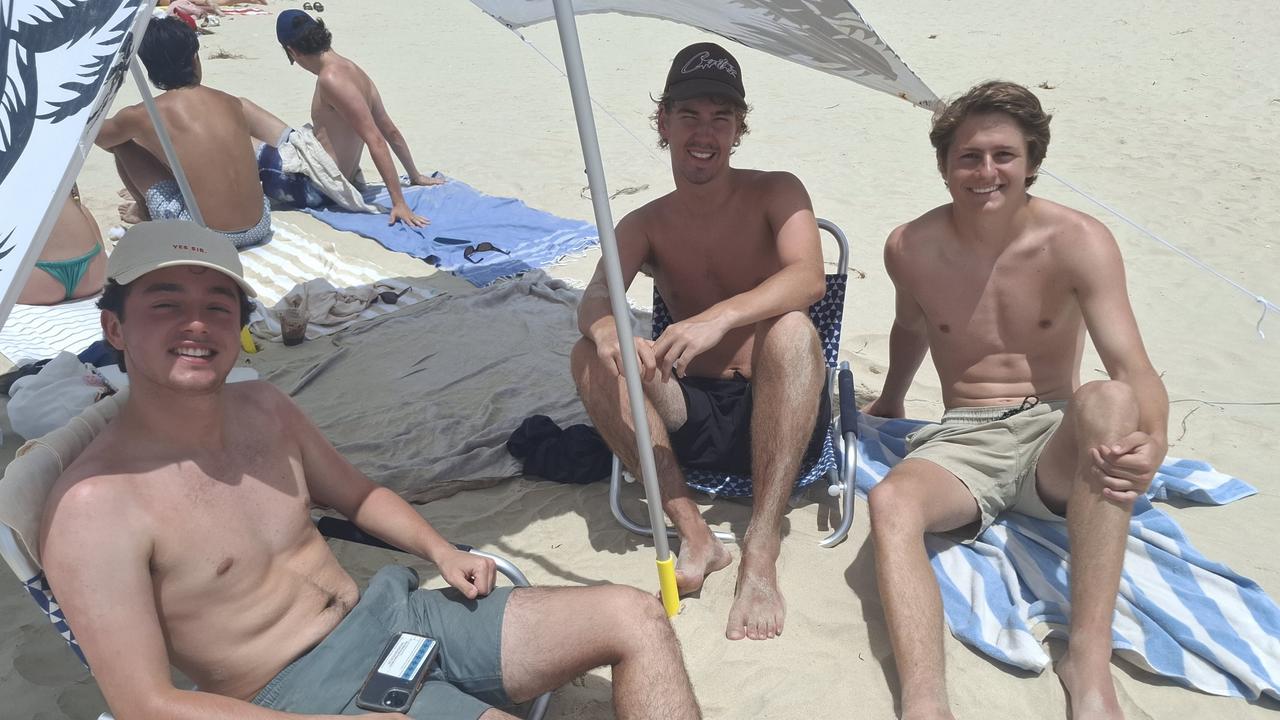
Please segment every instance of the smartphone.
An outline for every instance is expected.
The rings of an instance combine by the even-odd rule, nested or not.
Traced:
[[[438,644],[434,639],[413,633],[401,632],[390,640],[369,674],[356,699],[356,705],[365,710],[403,713],[408,711],[427,676],[438,649]]]

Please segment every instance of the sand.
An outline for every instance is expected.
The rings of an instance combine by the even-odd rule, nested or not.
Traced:
[[[1086,15],[1071,4],[1003,1],[979,6],[932,0],[904,4],[878,0],[856,3],[882,36],[934,90],[945,97],[994,76],[1033,85],[1056,118],[1046,168],[1093,194],[1260,296],[1280,299],[1280,178],[1267,165],[1279,156],[1280,52],[1269,31],[1280,25],[1280,7],[1268,4],[1131,3]],[[492,194],[520,196],[530,204],[568,217],[592,218],[567,88],[559,72],[519,38],[462,0],[392,4],[333,0],[324,15],[341,50],[373,75],[423,169],[440,169]],[[1147,346],[1171,393],[1170,454],[1203,459],[1258,486],[1259,495],[1224,508],[1168,507],[1199,549],[1280,595],[1280,543],[1273,529],[1280,510],[1274,430],[1280,423],[1280,317],[1266,320],[1267,341],[1254,333],[1259,309],[1252,299],[1045,176],[1035,188],[1040,195],[1094,213],[1111,227],[1127,260],[1130,294]],[[851,281],[841,356],[853,363],[861,392],[878,392],[885,364],[893,295],[880,261],[880,242],[894,226],[948,200],[927,141],[928,114],[897,99],[735,45],[753,110],[736,166],[792,170],[806,183],[819,215],[837,221],[853,240],[852,264],[866,276]],[[809,504],[789,512],[779,572],[789,609],[785,635],[771,642],[729,642],[722,638],[737,564],[714,576],[674,622],[707,718],[894,717],[897,687],[867,539],[866,506],[860,502],[851,538],[833,550],[821,549],[818,507]],[[605,486],[565,487],[522,479],[422,506],[422,513],[450,538],[507,554],[538,583],[570,585],[608,581],[654,586],[651,545],[622,531],[608,514]],[[672,54],[704,33],[670,23],[617,16],[579,18],[591,89],[611,117],[596,110],[602,149],[615,218],[671,189],[670,169],[647,120]],[[104,707],[96,689],[15,583],[0,582],[0,717],[92,718]],[[227,18],[216,34],[202,39],[206,83],[253,99],[295,124],[306,121],[313,78],[286,63],[272,36],[273,17]],[[996,664],[948,637],[946,651],[953,707],[959,717],[1064,718],[1064,694],[1053,673],[1031,676]],[[1113,670],[1128,717],[1270,717],[1280,703],[1251,704],[1181,689],[1117,661]],[[608,672],[596,671],[557,692],[551,718],[610,718]],[[107,154],[93,152],[79,179],[83,195],[104,228],[115,222],[117,180]],[[941,411],[936,377],[926,365],[907,399],[912,416],[935,419]],[[385,263],[389,276],[422,266],[347,235],[343,249]],[[361,579],[388,559],[381,553],[343,548],[342,561]],[[560,52],[552,24],[523,33],[558,66]],[[717,502],[712,515],[739,530],[748,518],[746,507]],[[585,281],[595,261],[595,254],[552,270],[559,276]],[[1104,376],[1091,350],[1084,359],[1083,380]],[[649,287],[638,282],[632,297],[646,303]],[[116,105],[136,101],[136,91],[125,89]],[[311,232],[337,234],[302,217]],[[8,432],[4,451],[11,454],[17,440]],[[242,57],[209,59],[216,49]]]

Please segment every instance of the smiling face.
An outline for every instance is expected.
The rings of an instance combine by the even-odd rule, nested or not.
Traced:
[[[673,172],[691,184],[705,184],[721,174],[727,166],[731,151],[741,136],[740,111],[729,103],[716,101],[708,96],[672,102],[670,112],[660,106],[658,113],[658,130],[662,139],[668,143],[671,155]]]
[[[1009,115],[1002,113],[972,114],[957,127],[953,141],[946,154],[944,177],[953,200],[958,205],[985,210],[991,210],[1006,207],[1012,202],[1021,202],[1025,200],[1028,177],[1033,176],[1038,168],[1029,166],[1026,138],[1016,121]]]
[[[197,266],[178,266],[151,271],[132,282],[124,302],[123,320],[114,312],[105,309],[101,315],[104,331],[109,342],[124,354],[132,383],[140,381],[184,393],[203,393],[219,389],[238,358],[241,323],[239,286],[224,273]]]

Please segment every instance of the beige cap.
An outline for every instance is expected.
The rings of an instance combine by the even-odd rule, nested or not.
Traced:
[[[243,269],[237,249],[227,237],[189,221],[173,220],[163,220],[139,223],[130,228],[119,241],[108,259],[107,278],[123,285],[130,283],[149,272],[168,267],[192,265],[210,268],[223,273],[234,280],[249,297],[256,297],[255,291],[243,277]]]

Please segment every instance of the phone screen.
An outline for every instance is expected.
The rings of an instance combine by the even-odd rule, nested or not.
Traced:
[[[357,697],[357,706],[364,709],[388,712],[403,712],[409,709],[426,677],[437,650],[436,640],[420,635],[402,632],[390,640]]]

